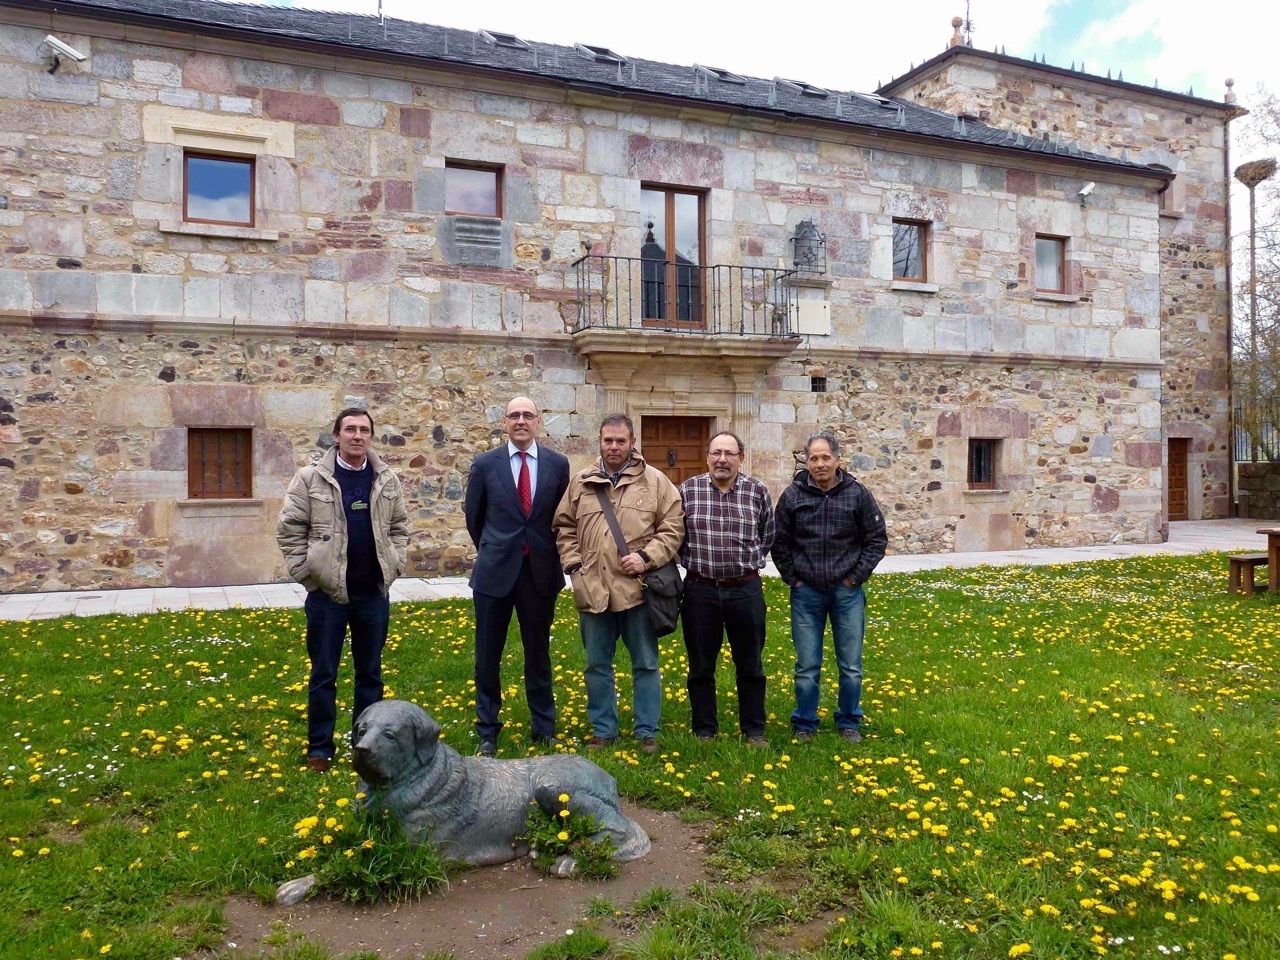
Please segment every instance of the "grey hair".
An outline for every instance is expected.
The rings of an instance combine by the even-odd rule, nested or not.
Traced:
[[[807,460],[810,452],[811,445],[814,441],[821,440],[827,442],[831,453],[833,457],[839,457],[840,453],[840,446],[838,441],[834,435],[829,431],[824,430],[812,434],[807,437],[804,447],[804,453]]]

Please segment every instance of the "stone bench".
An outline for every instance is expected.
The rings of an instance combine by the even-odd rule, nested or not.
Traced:
[[[1229,592],[1250,595],[1267,590],[1265,586],[1259,587],[1255,581],[1256,568],[1269,564],[1267,552],[1253,553],[1232,555],[1228,556],[1229,564]]]

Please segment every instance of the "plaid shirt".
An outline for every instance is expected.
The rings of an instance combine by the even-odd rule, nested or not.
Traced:
[[[713,579],[734,579],[744,577],[763,568],[775,536],[774,512],[769,491],[760,480],[740,473],[728,493],[721,493],[707,473],[685,480],[679,488],[685,511],[686,539],[680,550],[681,561],[688,571]]]

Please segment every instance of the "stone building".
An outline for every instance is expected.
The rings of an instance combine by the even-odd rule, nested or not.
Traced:
[[[543,409],[549,441],[581,465],[594,455],[599,417],[623,409],[638,420],[644,454],[678,477],[701,470],[708,432],[728,426],[747,438],[747,467],[780,493],[806,434],[831,427],[846,442],[846,461],[881,499],[897,553],[1159,540],[1167,516],[1214,517],[1226,511],[1228,285],[1226,127],[1236,108],[993,54],[955,48],[873,94],[822,90],[797,80],[739,77],[714,67],[666,65],[582,44],[570,46],[342,14],[182,0],[0,0],[0,591],[251,582],[283,577],[273,525],[288,477],[327,443],[333,413],[352,402],[371,407],[382,451],[403,476],[413,523],[411,575],[462,573],[473,555],[459,509],[470,458],[498,441],[505,400],[525,392]],[[55,56],[43,37],[52,33],[84,57]]]

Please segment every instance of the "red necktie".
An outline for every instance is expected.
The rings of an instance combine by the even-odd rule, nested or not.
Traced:
[[[522,461],[518,481],[518,493],[522,510],[526,517],[530,514],[532,501],[530,472],[527,459],[528,455],[525,451],[517,451]],[[523,547],[523,554],[527,556],[529,552],[529,547],[527,543]]]
[[[531,485],[531,477],[527,459],[528,454],[524,451],[517,451],[522,461],[518,481],[518,492],[522,509],[526,516],[530,515],[532,502]]]

